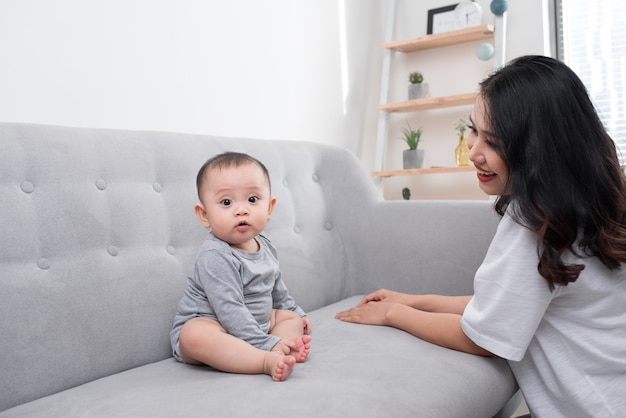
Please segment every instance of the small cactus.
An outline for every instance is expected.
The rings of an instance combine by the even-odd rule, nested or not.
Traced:
[[[409,82],[412,84],[419,84],[423,82],[424,78],[421,72],[417,71],[413,72],[412,71],[409,75]]]
[[[404,200],[410,200],[411,194],[411,192],[409,188],[408,187],[404,187],[402,190],[402,196]]]

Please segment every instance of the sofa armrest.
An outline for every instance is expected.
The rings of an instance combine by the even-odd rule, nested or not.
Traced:
[[[475,272],[482,261],[495,231],[499,218],[488,201],[382,201],[373,206],[366,238],[359,243],[352,266],[357,269],[352,276],[351,294],[365,294],[382,287],[409,293],[432,293],[454,295],[473,294],[473,279]]]

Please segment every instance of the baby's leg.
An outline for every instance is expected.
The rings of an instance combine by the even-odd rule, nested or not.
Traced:
[[[270,334],[278,336],[289,346],[291,350],[288,354],[294,356],[298,362],[304,362],[308,356],[310,351],[311,336],[304,335],[304,323],[301,317],[295,312],[287,310],[281,310],[273,309],[270,321]]]
[[[247,374],[267,374],[277,381],[285,380],[291,372],[296,361],[294,356],[286,356],[282,353],[272,352],[259,349],[227,333],[217,321],[207,318],[198,317],[190,320],[182,327],[180,335],[180,355],[186,363],[198,365],[205,364],[225,372]]]

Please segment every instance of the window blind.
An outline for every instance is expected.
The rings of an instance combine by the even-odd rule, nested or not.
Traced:
[[[572,68],[585,84],[603,122],[616,144],[621,165],[626,165],[626,9],[624,0],[555,0],[558,58]]]

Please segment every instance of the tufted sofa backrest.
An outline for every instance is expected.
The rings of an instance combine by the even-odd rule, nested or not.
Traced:
[[[7,400],[26,402],[20,392],[35,398],[109,374],[170,357],[168,333],[186,278],[206,231],[194,214],[196,173],[207,158],[226,150],[246,152],[266,163],[278,203],[266,232],[278,249],[284,279],[297,302],[308,311],[345,298],[350,291],[350,257],[357,250],[366,218],[381,197],[353,154],[341,149],[312,143],[239,139],[155,132],[122,131],[19,124],[0,124],[0,295],[0,330],[2,355],[0,359],[0,410],[7,408]]]

